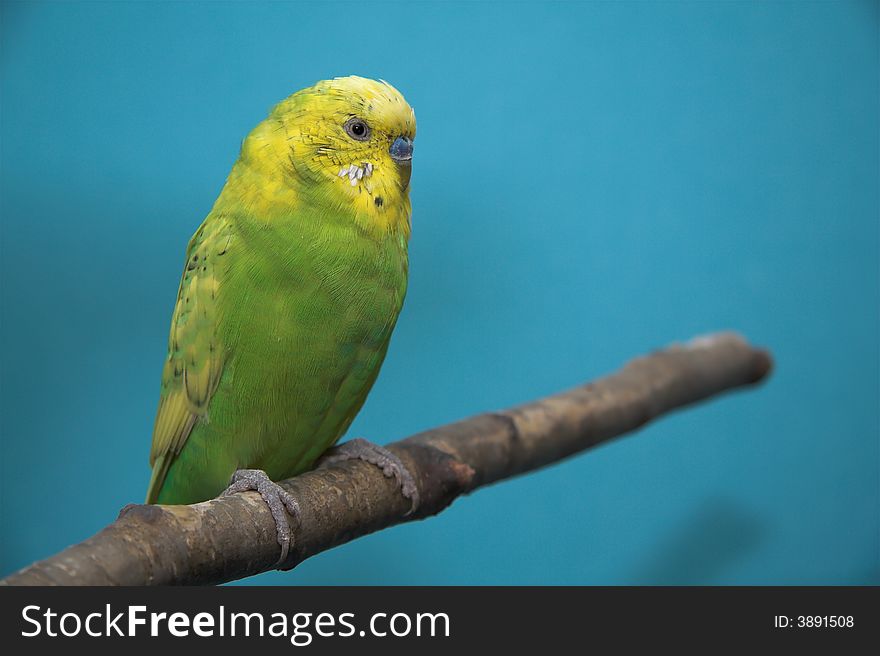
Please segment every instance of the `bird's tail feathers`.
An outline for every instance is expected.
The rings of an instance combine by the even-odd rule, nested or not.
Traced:
[[[145,502],[147,504],[153,504],[157,502],[159,494],[166,478],[172,460],[166,453],[157,457],[154,463]]]

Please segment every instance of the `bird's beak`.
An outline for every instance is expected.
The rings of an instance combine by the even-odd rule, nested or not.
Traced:
[[[403,136],[398,136],[392,144],[389,151],[393,160],[400,165],[411,166],[413,151],[413,143],[411,139]]]
[[[392,158],[399,167],[401,185],[404,190],[408,189],[412,167],[413,143],[411,139],[403,136],[398,136],[391,145],[389,152]]]

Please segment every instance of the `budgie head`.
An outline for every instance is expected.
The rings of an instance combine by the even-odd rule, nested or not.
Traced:
[[[292,191],[297,202],[320,203],[342,210],[352,210],[358,221],[373,229],[409,232],[410,205],[408,196],[416,125],[414,113],[399,91],[386,82],[353,76],[322,81],[289,97],[274,108],[267,119],[248,136],[242,148],[242,161],[249,161],[274,178],[278,185]]]

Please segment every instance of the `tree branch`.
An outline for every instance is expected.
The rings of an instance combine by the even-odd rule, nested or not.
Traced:
[[[285,564],[288,569],[309,557],[363,535],[403,522],[438,514],[457,497],[485,485],[545,466],[639,427],[659,415],[734,388],[757,383],[767,376],[772,365],[769,353],[752,347],[734,333],[720,333],[679,344],[632,361],[617,373],[588,384],[505,411],[485,414],[418,434],[389,446],[403,461],[418,482],[422,504],[414,516],[405,516],[410,504],[376,467],[359,461],[349,461],[300,475],[282,483],[301,503],[301,524],[295,528],[295,542]],[[5,585],[141,585],[222,583],[273,569],[280,554],[271,513],[256,493],[248,492],[189,506],[126,506],[113,524],[81,543],[0,580]]]

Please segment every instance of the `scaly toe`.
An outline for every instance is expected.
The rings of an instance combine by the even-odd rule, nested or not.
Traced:
[[[395,479],[399,486],[403,496],[411,501],[411,506],[406,515],[412,514],[418,507],[420,503],[418,488],[412,475],[398,457],[386,449],[363,438],[355,438],[333,449],[332,452],[322,458],[319,464],[321,467],[351,459],[359,459],[377,466],[386,477]]]
[[[281,555],[277,564],[280,565],[286,561],[292,541],[291,527],[287,515],[288,511],[298,522],[300,514],[299,505],[290,493],[274,482],[261,470],[237,470],[233,476],[231,485],[220,496],[225,496],[246,491],[257,491],[269,508],[276,526],[276,536],[281,549]]]

